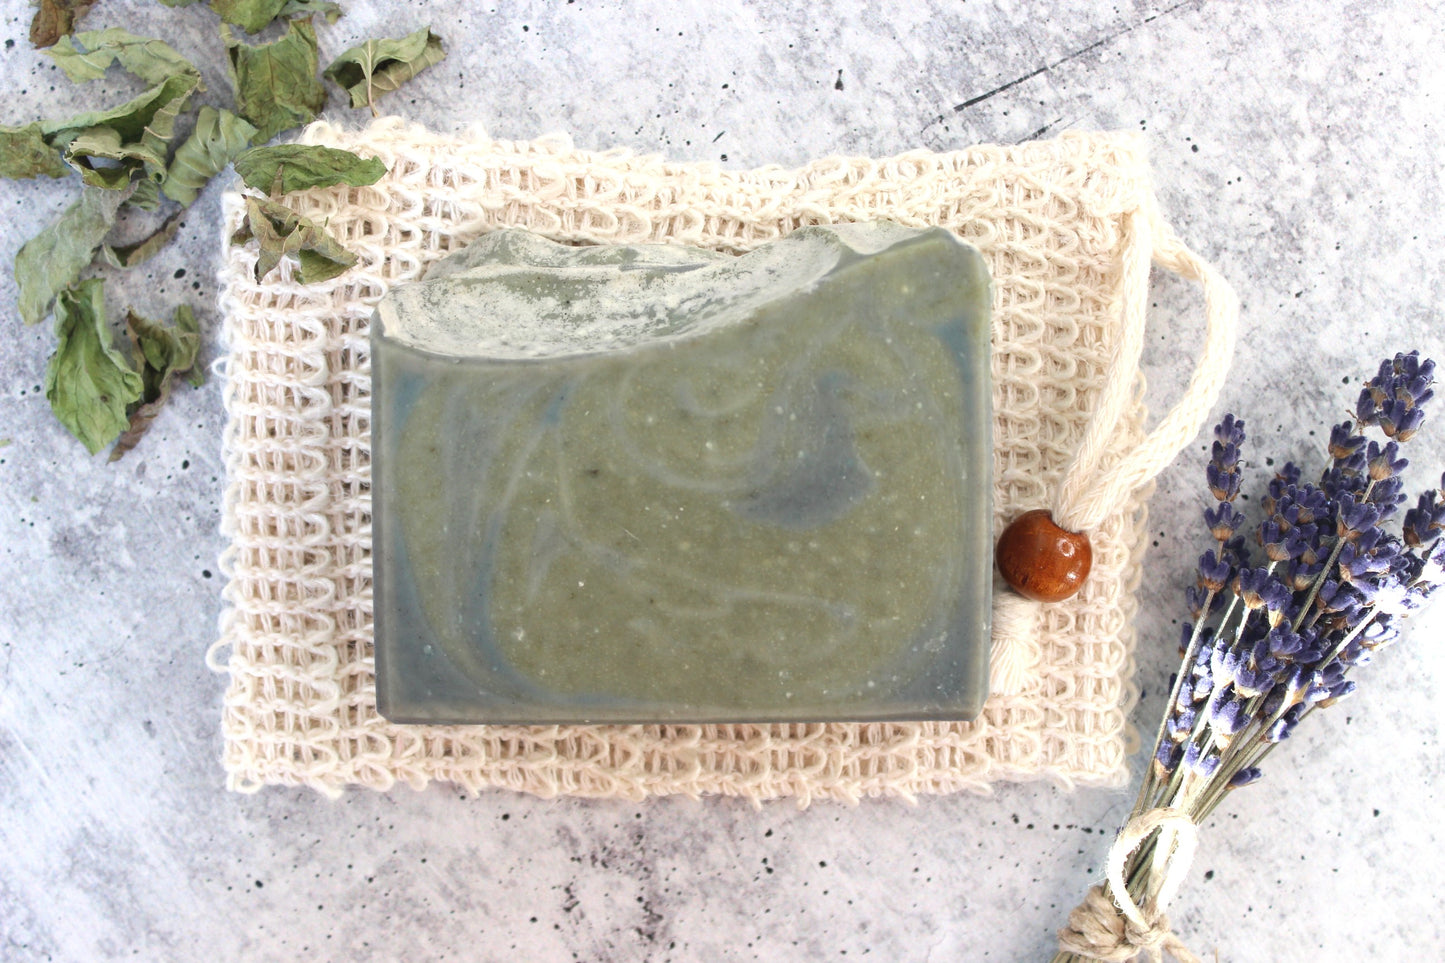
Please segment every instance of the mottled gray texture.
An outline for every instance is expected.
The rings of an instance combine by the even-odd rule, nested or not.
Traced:
[[[217,718],[223,683],[200,663],[219,612],[220,387],[181,388],[146,440],[118,466],[88,458],[52,419],[38,388],[53,335],[5,311],[0,324],[0,541],[0,955],[7,959],[754,959],[836,958],[1010,960],[1043,958],[1063,917],[1101,867],[1109,836],[1130,803],[1125,794],[1009,785],[992,796],[793,809],[786,801],[757,811],[728,799],[636,805],[429,792],[351,793],[335,804],[301,789],[234,797],[222,789]],[[1445,356],[1440,318],[1445,221],[1438,174],[1445,117],[1437,12],[1422,3],[1217,2],[1086,4],[806,4],[469,4],[455,0],[427,6],[355,2],[339,24],[319,27],[325,61],[359,39],[434,24],[451,56],[381,106],[440,128],[476,121],[505,138],[568,130],[583,148],[625,147],[740,166],[1020,139],[1069,127],[1143,129],[1151,135],[1162,205],[1180,232],[1235,283],[1246,307],[1235,371],[1220,407],[1241,412],[1261,444],[1250,456],[1308,456],[1378,355],[1412,345]],[[1440,614],[1369,670],[1358,698],[1321,716],[1269,760],[1268,779],[1228,804],[1209,826],[1173,919],[1197,952],[1236,962],[1427,958],[1445,942],[1437,867],[1443,862]],[[1140,725],[1153,729],[1177,632],[1173,621],[1199,539],[1203,437],[1163,476],[1150,508],[1156,540],[1142,586]],[[215,357],[218,190],[210,188],[187,217],[175,247],[113,289],[111,303],[161,317],[182,294],[200,306],[208,360]],[[0,124],[116,100],[139,89],[118,77],[77,89],[27,46],[27,3],[0,3]],[[221,46],[208,10],[116,1],[99,5],[84,25],[163,33],[185,52],[203,52],[209,103],[227,98]],[[1155,409],[1178,394],[1199,339],[1195,293],[1161,282],[1145,359]],[[69,201],[75,182],[0,184],[0,265]],[[1433,472],[1445,461],[1445,420],[1425,432],[1414,456]],[[9,267],[0,269],[0,304],[15,302]],[[362,120],[333,93],[333,115]]]

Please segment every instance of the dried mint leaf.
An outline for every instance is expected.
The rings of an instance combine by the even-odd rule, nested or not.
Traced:
[[[117,210],[127,194],[88,187],[83,189],[81,198],[63,213],[58,220],[22,246],[15,259],[15,275],[18,292],[17,300],[20,313],[27,324],[39,323],[49,312],[57,294],[77,280],[81,272],[93,259],[95,252],[114,223]]]
[[[210,0],[210,6],[225,23],[237,25],[249,33],[258,33],[280,14],[281,9],[285,6],[287,0]]]
[[[308,19],[289,21],[287,33],[272,43],[253,46],[235,40],[229,28],[223,24],[221,31],[228,53],[228,67],[234,90],[237,112],[257,127],[256,142],[265,142],[281,132],[311,121],[326,103],[326,90],[316,76],[318,64],[316,35]]]
[[[172,215],[155,231],[140,241],[130,245],[116,246],[105,244],[100,248],[102,258],[112,266],[124,269],[134,267],[147,261],[157,253],[174,237],[180,227],[182,212],[177,212]]]
[[[45,176],[56,178],[67,176],[71,170],[62,160],[59,154],[47,141],[38,122],[18,127],[0,127],[0,178],[17,179]]]
[[[445,55],[440,38],[426,27],[402,38],[371,40],[343,52],[325,71],[325,76],[349,92],[352,107],[369,106],[375,114],[375,101],[380,95],[394,90],[428,67],[441,61]]]
[[[90,9],[96,0],[39,0],[38,7],[30,26],[29,38],[32,45],[37,48],[46,48],[56,43],[63,36],[72,33],[75,25]]]
[[[138,404],[131,406],[126,429],[116,441],[108,460],[115,461],[135,446],[159,413],[169,396],[174,378],[191,372],[198,376],[202,373],[195,366],[199,345],[199,328],[194,313],[188,305],[181,304],[176,310],[174,323],[168,327],[138,315],[133,310],[126,313],[126,330],[132,344],[134,358],[141,370],[142,391]],[[193,377],[191,383],[199,385],[200,381]]]
[[[111,190],[121,190],[128,186],[136,170],[165,172],[165,142],[155,144],[144,142],[126,143],[113,128],[95,127],[76,136],[67,146],[64,153],[66,160],[79,171],[86,184]],[[96,164],[97,160],[116,162],[110,165]]]
[[[349,151],[327,147],[286,144],[248,149],[235,160],[236,172],[247,186],[275,195],[311,188],[339,185],[366,186],[374,183],[386,173],[386,165],[377,158],[363,158]]]
[[[302,285],[328,279],[343,273],[357,262],[356,255],[345,249],[340,242],[320,225],[295,213],[283,205],[269,200],[248,196],[245,200],[247,213],[246,218],[230,240],[233,245],[255,238],[260,249],[253,277],[258,282],[276,266],[284,256],[293,255],[298,261],[296,276]]]
[[[125,202],[126,206],[134,207],[144,211],[151,212],[158,210],[160,206],[160,185],[152,179],[140,178],[133,182],[133,189],[129,197]]]
[[[63,120],[41,122],[42,132],[50,143],[62,146],[75,136],[88,129],[99,126],[113,127],[125,140],[139,140],[160,111],[182,96],[187,97],[199,87],[199,81],[183,75],[176,75],[151,88],[129,101],[109,109],[85,112]]]
[[[57,348],[47,364],[44,381],[45,393],[57,418],[93,455],[113,440],[128,426],[127,407],[143,397],[143,377],[131,368],[124,356],[114,348],[104,313],[103,281],[94,278],[60,292],[56,304]]]
[[[61,38],[47,53],[73,82],[83,82],[101,78],[111,65],[118,62],[123,68],[151,85],[159,85],[175,75],[189,74],[195,76],[197,89],[205,90],[197,68],[162,40],[137,36],[121,28],[110,28]]]
[[[175,74],[128,102],[108,110],[84,113],[62,121],[42,123],[42,131],[51,145],[61,148],[66,162],[79,171],[86,183],[114,190],[124,188],[137,170],[156,183],[165,177],[165,157],[177,117],[199,85],[199,76],[191,73]]]
[[[247,121],[227,110],[204,106],[200,108],[192,134],[175,152],[161,187],[165,195],[185,206],[190,205],[209,180],[245,150],[258,130]]]
[[[279,12],[279,17],[290,17],[304,15],[322,15],[328,24],[333,24],[344,14],[340,4],[329,0],[288,0]]]
[[[210,0],[210,6],[224,22],[238,26],[247,32],[255,35],[276,19],[306,15],[319,14],[325,17],[328,23],[335,23],[342,13],[339,4],[325,0]]]

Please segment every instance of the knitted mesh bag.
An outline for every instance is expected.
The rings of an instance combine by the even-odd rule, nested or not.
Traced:
[[[1134,135],[1074,134],[1051,141],[874,159],[829,158],[795,169],[723,170],[710,163],[672,163],[619,151],[582,152],[560,137],[505,143],[476,132],[441,135],[386,118],[356,132],[314,123],[301,139],[381,158],[390,172],[372,187],[317,189],[287,196],[287,206],[326,225],[361,260],[329,282],[296,284],[289,261],[257,283],[255,244],[229,247],[221,273],[226,344],[225,614],[207,662],[230,677],[223,707],[224,763],[232,790],[301,784],[333,796],[352,783],[378,789],[443,780],[465,787],[632,799],[667,794],[843,799],[989,789],[997,781],[1048,778],[1065,785],[1121,783],[1132,739],[1125,719],[1134,700],[1133,629],[1149,481],[1196,432],[1217,393],[1231,347],[1234,304],[1229,289],[1170,233],[1157,212],[1141,139]],[[739,254],[809,224],[876,219],[950,229],[984,253],[994,280],[992,343],[995,531],[1022,511],[1046,506],[1065,527],[1090,533],[1093,573],[1075,598],[1045,606],[996,593],[992,696],[975,722],[762,725],[458,726],[392,725],[376,712],[372,644],[368,324],[375,302],[394,285],[420,278],[430,264],[492,229],[521,226],[557,241],[579,243],[673,242]],[[1147,435],[1138,367],[1151,262],[1203,283],[1209,316],[1203,357],[1183,398]],[[225,198],[227,238],[241,221],[241,197]]]

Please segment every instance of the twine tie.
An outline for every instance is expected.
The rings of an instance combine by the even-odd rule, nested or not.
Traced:
[[[1157,808],[1131,818],[1111,848],[1108,857],[1106,882],[1090,888],[1083,902],[1070,913],[1067,927],[1058,934],[1059,949],[1102,963],[1127,963],[1141,955],[1152,963],[1163,963],[1165,952],[1182,963],[1202,963],[1173,932],[1164,911],[1186,875],[1197,845],[1197,827],[1186,815],[1174,808]],[[1160,832],[1159,853],[1163,853],[1163,880],[1156,897],[1138,905],[1128,893],[1123,871],[1129,857],[1156,830]]]

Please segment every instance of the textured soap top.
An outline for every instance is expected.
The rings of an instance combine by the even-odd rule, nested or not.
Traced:
[[[942,242],[965,249],[951,234],[940,229],[915,230],[884,221],[802,229],[740,257],[675,245],[597,246],[573,247],[552,242],[527,231],[512,229],[491,233],[433,266],[422,281],[390,291],[377,307],[380,333],[391,341],[434,354],[493,359],[547,358],[618,350],[649,341],[694,337],[745,319],[784,296],[804,294],[835,269],[898,245]]]

